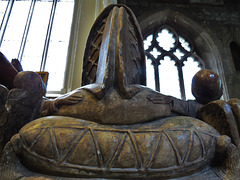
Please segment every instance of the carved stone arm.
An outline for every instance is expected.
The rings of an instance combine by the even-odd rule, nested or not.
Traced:
[[[197,117],[197,112],[199,108],[203,106],[203,105],[199,103],[196,101],[192,100],[184,101],[176,98],[172,98],[172,103],[170,103],[170,107],[172,112],[178,114],[176,115],[181,115],[193,117]]]
[[[235,118],[239,115],[239,100],[237,101],[229,101],[229,104],[226,102],[222,100],[218,100],[209,103],[200,108],[198,112],[198,115],[200,119],[209,124],[213,127],[222,135],[226,135],[230,137],[235,145],[236,145],[239,150],[240,147],[240,142],[238,126],[239,122],[239,119]],[[234,117],[234,111],[236,115]]]
[[[238,127],[238,132],[240,129],[240,100],[235,98],[231,98],[233,99],[228,100],[228,102],[227,102],[230,106],[232,110],[234,116]]]

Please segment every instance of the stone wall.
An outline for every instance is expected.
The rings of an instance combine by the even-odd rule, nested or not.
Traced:
[[[215,66],[218,68],[218,72],[222,78],[224,82],[225,94],[224,98],[226,99],[234,97],[240,98],[240,73],[238,65],[240,61],[240,1],[234,0],[164,0],[119,0],[118,3],[125,4],[132,9],[136,16],[140,24],[149,17],[155,14],[165,10],[169,10],[180,14],[194,21],[198,26],[193,23],[194,28],[198,28],[201,27],[204,31],[210,37],[209,41],[211,41],[210,46],[217,51],[217,57],[219,61]],[[200,45],[203,47],[206,45],[206,41]],[[230,44],[234,44],[231,51]],[[212,66],[208,67],[214,69]],[[234,56],[231,54],[235,54]]]

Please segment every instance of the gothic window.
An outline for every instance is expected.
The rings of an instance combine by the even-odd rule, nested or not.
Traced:
[[[37,71],[49,71],[48,92],[61,93],[64,87],[64,80],[67,58],[68,49],[73,13],[74,4],[75,4],[74,0],[0,0],[0,51],[10,60],[16,58],[21,62],[24,70]]]
[[[189,99],[194,99],[191,92],[191,82],[192,78],[196,72],[202,69],[202,65],[200,57],[196,53],[193,45],[190,40],[185,37],[179,35],[174,29],[167,25],[163,25],[153,30],[149,33],[144,35],[144,46],[146,57],[146,62],[147,86],[160,92],[167,95],[171,95],[184,100]]]

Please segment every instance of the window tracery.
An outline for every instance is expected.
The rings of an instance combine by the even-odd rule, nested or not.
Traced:
[[[179,35],[174,29],[167,25],[163,25],[149,32],[146,36],[145,34],[144,47],[146,56],[146,60],[147,86],[161,92],[161,93],[171,95],[184,100],[189,99],[194,99],[191,93],[191,80],[194,74],[199,70],[203,68],[200,57],[196,53],[194,49],[193,43],[188,39]]]

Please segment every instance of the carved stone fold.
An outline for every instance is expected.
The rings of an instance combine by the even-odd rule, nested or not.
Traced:
[[[23,127],[18,134],[11,139],[15,151],[21,158],[23,163],[33,171],[45,171],[46,173],[55,174],[63,173],[68,176],[82,176],[87,175],[90,177],[135,177],[169,177],[177,177],[191,174],[207,166],[213,158],[217,141],[220,136],[217,131],[207,124],[199,120],[193,118],[181,116],[143,124],[124,126],[116,126],[102,125],[87,121],[67,117],[55,116],[41,118],[30,123]]]

